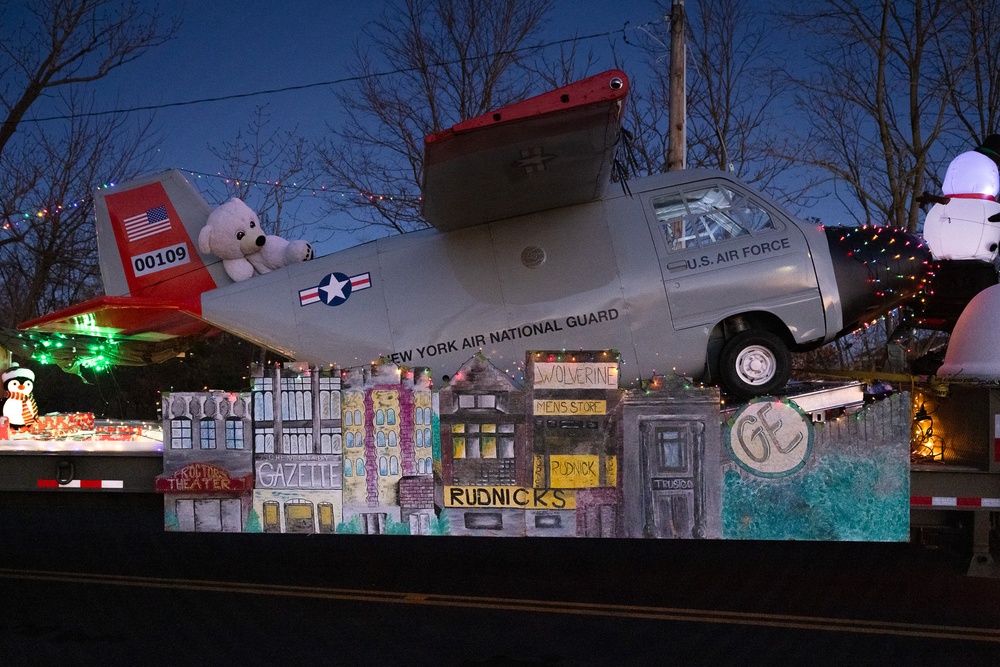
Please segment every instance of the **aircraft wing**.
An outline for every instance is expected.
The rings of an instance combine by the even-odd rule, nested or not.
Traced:
[[[180,300],[172,302],[159,297],[148,298],[121,296],[101,296],[20,324],[18,328],[22,330],[73,335],[98,336],[137,341],[156,342],[178,337],[209,335],[218,331],[198,317],[195,313],[200,313],[200,301],[188,303]]]
[[[451,128],[425,137],[423,204],[423,216],[439,230],[446,231],[510,217],[600,199],[608,188],[629,86],[627,77],[621,70],[612,70],[457,124]]]

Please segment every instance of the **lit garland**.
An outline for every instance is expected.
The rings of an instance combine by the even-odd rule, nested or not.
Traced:
[[[119,341],[112,338],[71,336],[66,334],[30,331],[25,332],[1,331],[0,336],[0,345],[8,348],[14,353],[40,364],[56,364],[70,372],[77,373],[84,368],[97,372],[105,371],[117,363],[122,355],[118,349]]]
[[[92,198],[88,197],[76,201],[49,207],[39,207],[31,210],[19,212],[4,222],[3,229],[8,230],[19,228],[22,223],[34,221],[52,216],[58,216],[63,212],[73,209],[77,209],[82,206],[86,207],[92,204]]]
[[[190,347],[194,338],[177,338],[165,341],[137,341],[104,336],[89,336],[33,331],[0,330],[0,345],[14,354],[41,364],[55,364],[67,372],[79,375],[84,368],[95,372],[103,372],[114,366],[128,366],[147,365],[168,360]]]
[[[920,237],[895,228],[864,225],[860,227],[823,227],[831,244],[837,243],[845,252],[846,256],[862,266],[867,271],[867,282],[876,301],[866,308],[862,315],[892,306],[888,313],[896,312],[900,308],[907,309],[918,308],[926,303],[927,296],[932,294],[931,281],[934,275],[934,265],[929,248]],[[886,319],[886,313],[869,320],[867,316],[854,332],[862,331]]]
[[[342,197],[353,196],[358,196],[371,202],[380,201],[398,201],[406,203],[418,203],[422,201],[422,196],[409,196],[402,194],[375,193],[366,191],[340,190],[325,185],[315,186],[301,186],[295,182],[290,185],[282,183],[278,180],[269,180],[259,181],[227,176],[220,172],[214,174],[181,168],[181,170],[199,179],[204,178],[215,178],[237,186],[250,185],[263,189],[278,189],[308,192],[315,196],[322,194],[338,195]]]
[[[404,194],[375,193],[367,191],[341,190],[324,185],[316,186],[302,186],[295,182],[290,185],[282,183],[278,180],[257,181],[225,175],[221,172],[211,173],[182,168],[178,169],[198,179],[205,178],[212,178],[224,181],[228,184],[243,185],[251,185],[261,189],[282,189],[310,193],[314,196],[326,194],[343,197],[357,196],[371,203],[383,201],[410,203],[422,203],[422,195],[408,196]],[[19,212],[3,223],[3,230],[9,230],[20,227],[20,223],[46,218],[51,215],[56,215],[66,210],[93,205],[92,197],[85,197],[74,201],[54,206],[42,206]],[[115,181],[98,185],[97,190],[108,190],[116,187]]]

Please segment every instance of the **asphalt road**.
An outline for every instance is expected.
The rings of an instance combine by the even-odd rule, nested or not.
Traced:
[[[156,495],[61,493],[0,494],[0,664],[271,665],[570,665],[809,664],[1000,665],[1000,579],[967,578],[968,555],[951,549],[931,549],[912,544],[772,543],[759,542],[185,534],[162,532],[162,499]]]

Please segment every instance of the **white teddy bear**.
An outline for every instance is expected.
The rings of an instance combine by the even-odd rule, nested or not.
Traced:
[[[227,274],[235,281],[247,280],[257,274],[264,274],[292,263],[313,259],[313,250],[307,242],[300,240],[290,242],[278,236],[263,234],[257,214],[238,198],[232,198],[214,210],[209,216],[206,224],[199,234],[198,245],[201,252],[213,254],[221,258]]]

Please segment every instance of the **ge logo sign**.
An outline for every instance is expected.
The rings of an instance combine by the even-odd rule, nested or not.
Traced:
[[[751,403],[738,413],[728,433],[728,446],[731,454],[736,462],[751,473],[765,477],[780,477],[794,473],[806,463],[812,446],[813,432],[812,423],[795,407],[780,401],[767,400]]]

